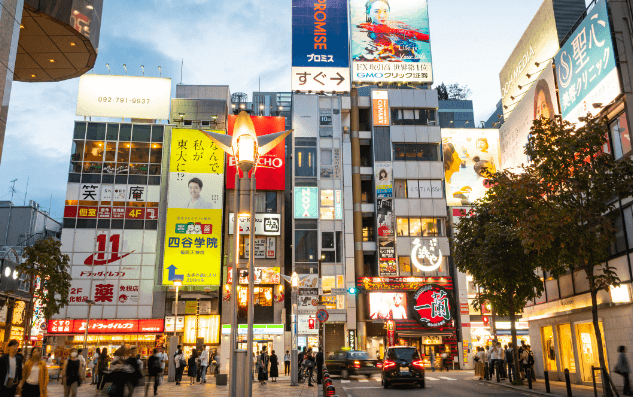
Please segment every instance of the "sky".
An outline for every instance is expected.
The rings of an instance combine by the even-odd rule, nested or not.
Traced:
[[[182,61],[182,84],[229,85],[231,93],[258,91],[261,78],[261,91],[290,91],[291,37],[291,0],[285,0],[135,0],[104,0],[98,55],[93,73],[107,75],[109,63],[112,74],[126,74],[122,64],[127,64],[128,75],[141,76],[143,64],[146,76],[158,77],[160,65],[163,77],[172,78],[172,97],[181,78]],[[82,118],[75,116],[79,78],[55,83],[31,83],[13,82],[6,134],[0,168],[0,201],[11,199],[12,180],[16,179],[13,201],[17,206],[34,199],[57,220],[62,218],[74,121]],[[543,0],[453,0],[449,1],[429,0],[429,11],[434,83],[458,83],[471,88],[476,124],[490,117],[500,97],[499,73]]]

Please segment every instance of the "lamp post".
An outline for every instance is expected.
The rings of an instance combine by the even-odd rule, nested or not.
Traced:
[[[85,358],[87,359],[87,340],[89,328],[90,319],[91,315],[91,309],[94,304],[95,304],[94,300],[86,300],[86,302],[88,306],[88,312],[86,325],[85,329],[84,342],[83,350],[86,354]]]
[[[174,336],[177,336],[177,332],[178,314],[178,298],[179,288],[182,284],[182,281],[178,280],[174,280],[172,284],[176,287],[175,302],[175,306],[174,311],[175,315],[174,332]]]
[[[237,285],[239,281],[238,263],[239,259],[239,224],[238,220],[239,208],[238,188],[241,191],[239,172],[236,171],[234,225],[234,245],[235,259],[233,269],[232,296],[233,315],[231,323],[230,372],[229,397],[252,397],[252,382],[251,378],[252,368],[254,307],[253,293],[254,289],[254,267],[255,197],[256,184],[255,173],[259,157],[267,153],[280,143],[293,131],[291,130],[266,135],[258,138],[252,120],[247,112],[241,110],[235,122],[233,136],[205,131],[201,131],[227,153],[232,153],[236,160],[237,165],[243,174],[244,184],[248,183],[248,176],[251,171],[249,205],[250,227],[249,240],[250,244],[248,268],[247,316],[248,320],[247,339],[247,362],[248,372],[243,368],[237,368],[236,352],[237,342],[237,312],[238,308],[237,295]],[[245,388],[237,387],[238,377],[243,379],[247,384]],[[245,396],[237,396],[237,390],[244,390]],[[250,374],[246,377],[237,376],[241,369],[243,374]],[[244,104],[240,104],[240,108],[244,108]]]
[[[291,277],[282,275],[283,279],[291,284],[291,303],[292,307],[291,316],[291,369],[291,386],[298,386],[298,357],[297,334],[297,330],[298,294],[299,282],[301,281],[297,273],[294,271]],[[307,277],[305,275],[302,279]]]

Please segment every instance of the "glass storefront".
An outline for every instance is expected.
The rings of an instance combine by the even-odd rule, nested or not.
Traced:
[[[568,369],[570,373],[576,373],[576,367],[572,343],[572,339],[571,324],[558,324],[557,327],[559,350],[560,363],[561,367],[561,371]]]
[[[597,341],[592,321],[585,323],[579,323],[575,324],[576,328],[576,338],[580,364],[581,376],[583,382],[592,382],[592,366],[596,367],[600,367],[598,353]],[[602,342],[607,372],[608,370],[608,360],[604,338],[603,322],[599,322],[599,326],[602,337]],[[596,374],[596,382],[601,382],[601,377]]]
[[[556,352],[554,340],[553,327],[551,326],[546,326],[541,328],[541,344],[543,351],[544,368],[548,371],[557,371],[556,358]]]

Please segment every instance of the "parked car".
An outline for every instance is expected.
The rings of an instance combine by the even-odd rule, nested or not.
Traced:
[[[382,383],[385,389],[395,383],[410,383],[419,384],[421,388],[425,388],[425,371],[424,363],[416,347],[406,346],[393,346],[388,348],[385,354],[385,358],[381,364],[381,377]]]
[[[347,351],[341,350],[329,355],[325,361],[329,374],[332,375],[336,374],[341,376],[344,379],[348,379],[350,375],[365,375],[369,376],[380,373],[380,369],[377,365],[379,361],[374,359],[370,359],[368,353],[364,351],[349,350]]]

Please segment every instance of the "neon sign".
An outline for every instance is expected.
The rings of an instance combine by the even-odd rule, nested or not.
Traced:
[[[427,327],[438,328],[450,325],[454,317],[453,313],[454,305],[453,301],[448,293],[444,288],[437,285],[425,285],[416,291],[413,297],[413,308],[414,316],[423,326]]]
[[[436,238],[429,240],[429,247],[423,246],[422,241],[417,237],[413,242],[413,246],[410,257],[412,264],[421,271],[425,271],[428,272],[437,270],[440,266],[443,258],[441,250],[437,246],[438,243]],[[424,258],[429,261],[430,265],[423,265]]]

